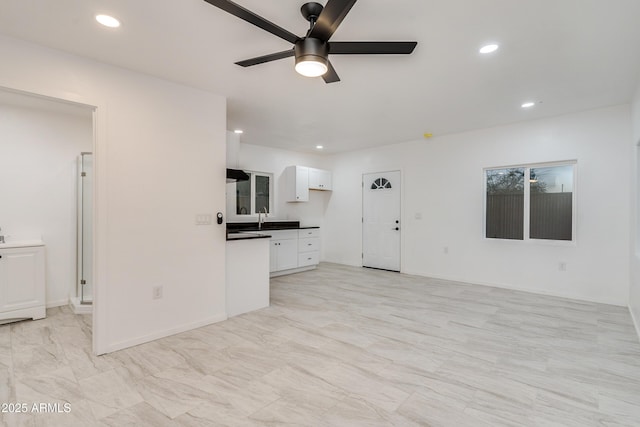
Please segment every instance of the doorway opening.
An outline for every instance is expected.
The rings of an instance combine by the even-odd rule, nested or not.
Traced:
[[[0,173],[1,180],[12,185],[0,185],[0,196],[3,201],[0,224],[14,242],[18,242],[34,238],[43,242],[45,249],[45,290],[44,304],[49,308],[70,305],[72,311],[81,314],[90,314],[93,290],[77,288],[77,276],[82,263],[84,272],[84,283],[93,284],[93,275],[90,267],[93,263],[92,235],[93,227],[93,186],[92,159],[85,154],[93,151],[95,135],[94,117],[95,107],[91,106],[7,88],[0,88],[0,110],[5,121],[0,124],[0,131],[4,141],[0,150],[5,166]],[[85,236],[84,242],[79,241],[80,233],[79,223],[81,217]],[[86,177],[83,184],[78,180],[82,172]],[[79,311],[74,310],[75,306],[85,308]]]

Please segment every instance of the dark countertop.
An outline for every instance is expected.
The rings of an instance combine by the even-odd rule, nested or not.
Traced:
[[[247,240],[258,239],[271,238],[271,236],[267,234],[256,233],[252,232],[231,232],[227,234],[226,241]]]
[[[258,222],[241,222],[227,223],[226,225],[228,233],[242,232],[249,231],[253,232],[257,231],[262,232],[267,232],[271,230],[286,230],[309,229],[320,228],[317,226],[309,226],[301,227],[299,221],[267,221],[262,224],[262,228],[258,228]]]

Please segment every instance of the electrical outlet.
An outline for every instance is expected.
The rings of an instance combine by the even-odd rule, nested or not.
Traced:
[[[155,299],[161,299],[163,295],[163,290],[162,286],[156,286],[152,288],[152,298]]]
[[[567,269],[567,263],[565,262],[560,262],[558,267],[559,269],[559,271],[566,271]]]

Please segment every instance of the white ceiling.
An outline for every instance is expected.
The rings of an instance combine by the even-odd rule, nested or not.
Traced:
[[[244,128],[243,142],[311,152],[318,143],[329,153],[419,139],[427,131],[435,136],[628,102],[640,77],[640,0],[364,0],[357,2],[331,40],[337,41],[358,40],[417,40],[419,45],[411,56],[334,56],[330,59],[343,81],[326,85],[321,78],[310,79],[295,74],[292,58],[247,68],[236,66],[233,62],[290,48],[290,44],[200,0],[0,0],[0,32],[5,34],[218,93],[228,97],[228,129]],[[304,35],[308,24],[298,12],[304,0],[236,0],[240,4],[298,35]],[[115,31],[100,26],[93,20],[96,13],[109,13],[120,19],[123,26]],[[483,57],[477,49],[488,42],[500,43],[500,51]],[[526,111],[518,106],[527,99],[543,102]]]

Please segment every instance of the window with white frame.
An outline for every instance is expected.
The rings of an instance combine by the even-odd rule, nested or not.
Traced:
[[[235,197],[233,197],[233,211],[236,216],[247,216],[256,215],[260,212],[265,213],[271,213],[273,201],[273,174],[260,172],[246,171],[249,176],[249,180],[243,181],[237,181],[235,184]]]
[[[575,184],[576,162],[537,164],[485,169],[485,238],[527,240],[539,239],[543,240],[570,241],[575,240]]]

